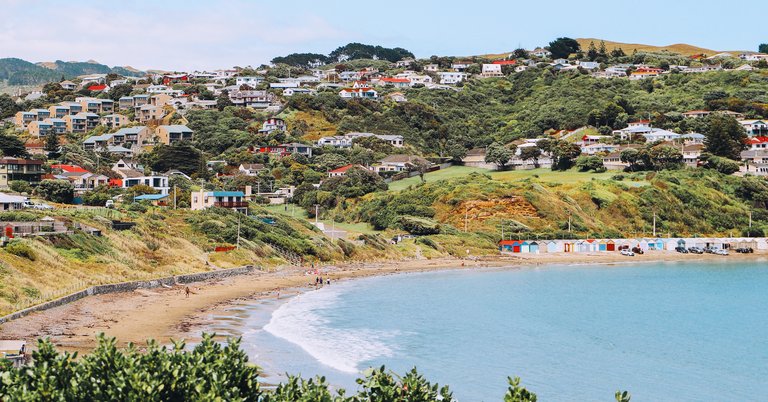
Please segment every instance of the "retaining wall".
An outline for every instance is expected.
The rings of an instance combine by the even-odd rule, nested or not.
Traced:
[[[81,291],[77,292],[46,302],[18,311],[0,318],[0,324],[17,319],[38,311],[42,311],[67,304],[92,295],[126,292],[144,288],[146,289],[164,286],[172,286],[176,284],[184,284],[198,282],[216,278],[222,278],[231,276],[247,274],[254,271],[254,266],[249,266],[190,274],[168,277],[144,281],[136,281],[93,286]]]

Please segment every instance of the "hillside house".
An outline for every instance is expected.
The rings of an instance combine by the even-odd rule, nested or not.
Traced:
[[[349,170],[355,168],[364,169],[366,168],[360,165],[351,164],[349,165],[343,166],[339,168],[331,170],[327,173],[329,178],[336,177],[341,177],[346,175]]]
[[[210,191],[200,190],[191,194],[191,210],[202,210],[213,207],[225,208],[235,210],[235,211],[247,214],[248,207],[248,203],[246,200],[246,195],[240,191]]]
[[[191,141],[193,138],[193,131],[185,125],[162,125],[157,127],[155,134],[161,144],[169,145],[183,141]]]
[[[747,173],[758,176],[768,176],[768,149],[756,149],[754,150],[750,150],[742,151],[740,156],[744,163],[740,170],[743,173]]]
[[[240,77],[236,77],[236,85],[239,87],[243,85],[246,85],[253,89],[254,89],[260,84],[264,81],[264,78],[259,76],[244,76]]]
[[[284,148],[284,152],[288,154],[297,154],[305,156],[311,159],[313,151],[313,146],[299,143],[288,143],[279,145]]]
[[[440,78],[440,83],[448,85],[454,85],[459,83],[467,79],[468,74],[461,72],[439,72],[438,75]]]
[[[660,141],[674,141],[680,139],[681,135],[667,130],[656,129],[650,133],[642,134],[648,143],[652,143]]]
[[[8,187],[8,182],[18,180],[24,181],[32,185],[36,185],[40,183],[43,172],[42,165],[42,161],[31,159],[23,159],[4,157],[0,159],[0,187]]]
[[[0,193],[0,211],[11,211],[20,210],[24,209],[24,204],[27,200],[28,197],[11,195],[3,193]]]
[[[267,91],[247,90],[237,90],[229,92],[229,96],[234,105],[238,106],[249,107],[260,109],[266,109],[273,103],[275,99],[273,94]]]
[[[419,166],[431,166],[430,162],[423,158],[418,156],[401,154],[397,154],[388,156],[371,166],[371,170],[377,173],[392,172],[402,172],[409,171]]]
[[[385,142],[394,147],[399,148],[403,147],[404,143],[404,139],[401,135],[397,135],[377,134],[369,133],[351,132],[344,135],[344,137],[348,138],[353,141],[358,138],[374,137],[380,140]]]
[[[481,77],[487,78],[496,77],[503,77],[504,75],[502,71],[502,65],[498,64],[483,64],[482,66]]]
[[[238,171],[243,174],[249,176],[257,176],[261,172],[268,170],[264,164],[240,164]]]
[[[689,167],[697,167],[699,162],[699,158],[704,150],[704,144],[691,144],[689,145],[684,145],[681,150],[683,157],[683,162]]]
[[[270,118],[263,122],[262,127],[258,132],[266,135],[270,134],[275,131],[280,131],[287,132],[287,127],[286,123],[282,118]]]
[[[378,98],[378,92],[371,88],[343,88],[339,93],[339,97],[346,99],[360,98],[367,99],[374,99]]]
[[[120,114],[109,114],[104,116],[100,120],[100,124],[109,128],[119,128],[124,126],[130,123],[128,117]]]
[[[763,120],[740,120],[739,123],[743,126],[746,131],[748,136],[752,137],[759,136],[768,136],[768,123]]]
[[[406,78],[401,78],[385,77],[378,80],[379,86],[386,86],[390,85],[396,88],[408,88],[411,84],[411,80]]]

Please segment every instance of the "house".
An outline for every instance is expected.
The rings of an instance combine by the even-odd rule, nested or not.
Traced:
[[[264,109],[270,106],[275,99],[273,94],[267,91],[247,90],[237,90],[229,92],[229,96],[234,105],[238,106],[258,108],[259,109]]]
[[[313,146],[299,143],[288,143],[286,144],[281,144],[280,147],[282,147],[286,150],[284,152],[288,154],[298,154],[303,155],[311,159],[313,151]]]
[[[588,155],[594,155],[600,153],[605,153],[609,154],[619,149],[618,145],[602,143],[594,143],[590,144],[581,146],[581,153]]]
[[[132,127],[123,127],[113,134],[114,141],[111,143],[114,145],[126,145],[127,147],[131,147],[135,145],[140,145],[148,142],[151,133],[148,127],[144,126],[134,126]]]
[[[33,112],[29,111],[20,111],[15,114],[14,119],[14,123],[17,128],[21,130],[27,129],[29,124],[30,123],[38,120],[37,114]]]
[[[287,88],[282,91],[283,96],[290,97],[299,94],[310,95],[314,95],[315,91],[311,89],[307,88]]]
[[[7,188],[10,181],[21,180],[33,185],[39,184],[43,173],[42,165],[42,161],[31,159],[23,159],[4,157],[0,159],[0,187]]]
[[[682,139],[686,145],[698,144],[702,144],[704,143],[705,135],[698,133],[689,133],[681,136],[680,139]]]
[[[549,58],[552,54],[549,50],[541,48],[537,48],[530,52],[530,54],[539,58]]]
[[[758,149],[754,150],[750,150],[742,151],[740,156],[744,164],[741,168],[741,172],[759,176],[768,176],[768,149]]]
[[[651,143],[661,141],[673,141],[679,139],[682,135],[666,130],[656,129],[650,133],[642,134],[642,136],[646,138],[646,142]]]
[[[502,64],[482,64],[481,77],[487,78],[494,77],[503,77],[504,75],[502,71]]]
[[[135,116],[136,120],[141,123],[148,123],[161,120],[166,114],[165,107],[148,104],[144,104],[136,107],[136,111]]]
[[[259,172],[267,170],[264,164],[240,164],[238,171],[248,176],[257,176]]]
[[[401,154],[387,156],[374,165],[370,168],[377,173],[388,172],[398,172],[409,171],[418,166],[431,166],[430,162],[423,158],[418,156]]]
[[[71,81],[66,80],[59,83],[62,89],[70,91],[73,91],[77,89],[77,84]]]
[[[711,111],[701,110],[694,110],[682,113],[682,115],[686,118],[701,118],[709,116],[709,115],[713,113]]]
[[[465,80],[468,76],[468,74],[461,72],[439,72],[438,75],[440,78],[440,83],[448,85],[454,85],[459,83]]]
[[[641,135],[652,133],[657,130],[659,130],[646,125],[635,125],[622,129],[613,131],[613,136],[619,136],[623,140],[629,139],[630,141],[634,138],[636,138]]]
[[[348,148],[352,146],[352,139],[345,136],[331,136],[327,137],[320,138],[317,142],[317,146],[322,147],[327,146],[337,148]]]
[[[467,69],[467,68],[473,64],[471,61],[458,61],[453,63],[452,62],[451,68],[456,72],[462,72]]]
[[[739,123],[743,126],[746,131],[748,136],[752,137],[759,136],[768,136],[768,123],[763,120],[740,120]]]
[[[87,131],[87,119],[82,112],[75,115],[68,115],[63,118],[65,122],[67,132],[72,133],[83,133]]]
[[[53,105],[48,108],[51,117],[54,118],[62,118],[67,115],[70,114],[70,110],[69,106],[65,105]]]
[[[33,121],[28,124],[27,128],[30,135],[34,137],[44,137],[50,134],[53,130],[53,125],[51,122],[43,121]],[[49,118],[45,120],[50,120]]]
[[[355,168],[364,169],[366,168],[360,165],[351,164],[335,169],[331,170],[327,173],[329,178],[336,177],[341,177],[346,175],[349,170]]]
[[[21,210],[25,208],[23,204],[27,201],[27,197],[11,195],[3,193],[0,193],[0,211],[8,211]]]
[[[248,203],[245,199],[245,194],[240,191],[208,191],[200,190],[191,194],[191,210],[202,210],[213,207],[225,208],[235,210],[235,211],[247,214],[248,207]]]
[[[118,128],[126,125],[130,123],[128,117],[120,114],[110,114],[103,116],[100,120],[100,124],[105,126],[109,128]]]
[[[262,127],[258,132],[261,134],[266,134],[266,135],[270,134],[275,131],[280,131],[287,132],[287,126],[284,120],[280,118],[276,118],[272,117],[274,118],[270,118],[263,122]]]
[[[486,148],[482,147],[478,147],[467,151],[466,156],[462,160],[463,164],[468,167],[489,168],[496,168],[491,164],[485,163],[486,152]]]
[[[247,85],[251,88],[255,88],[264,81],[264,78],[259,76],[243,76],[241,77],[236,77],[236,85],[239,87],[243,85]]]
[[[395,65],[396,68],[407,68],[411,66],[415,61],[413,58],[406,58],[396,62]]]
[[[182,141],[191,141],[193,137],[193,131],[185,125],[162,125],[157,127],[155,134],[160,142],[166,145],[173,144]]]
[[[407,99],[405,95],[401,92],[396,92],[386,95],[386,98],[398,103],[407,102]]]
[[[403,136],[399,135],[376,134],[370,133],[351,132],[344,135],[344,137],[348,138],[352,141],[357,138],[361,138],[374,137],[380,140],[385,142],[394,147],[399,148],[403,147],[404,143]]]
[[[76,194],[82,194],[88,191],[91,191],[100,186],[107,186],[110,178],[104,175],[91,173],[87,171],[83,172],[76,171],[78,172],[63,172],[54,176],[57,178],[67,180],[73,184]]]
[[[758,137],[752,137],[747,140],[747,144],[750,148],[750,150],[753,150],[768,149],[768,137],[765,137],[762,136]]]
[[[155,174],[145,175],[143,173],[136,171],[129,171],[124,170],[117,172],[122,178],[122,188],[126,189],[138,185],[145,185],[151,187],[162,194],[168,194],[170,189],[168,180],[170,179],[167,176]]]
[[[687,166],[692,167],[697,167],[701,154],[704,150],[704,144],[691,144],[689,145],[684,145],[682,148],[683,161]]]
[[[596,70],[600,69],[600,63],[596,62],[582,61],[578,61],[577,63],[578,67],[589,71]]]
[[[439,65],[437,64],[428,64],[423,67],[423,71],[428,72],[437,72],[439,69]]]
[[[622,170],[628,166],[629,164],[621,161],[621,151],[624,149],[618,149],[606,155],[602,158],[604,167],[610,170]]]
[[[406,88],[410,87],[411,83],[410,79],[404,78],[399,78],[386,77],[379,79],[379,85],[384,86],[390,85],[396,88]]]
[[[374,99],[378,98],[378,92],[371,88],[344,88],[339,92],[339,96],[346,99],[359,98],[370,99]]]

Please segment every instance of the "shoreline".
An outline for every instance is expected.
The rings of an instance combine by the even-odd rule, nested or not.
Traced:
[[[189,284],[192,294],[187,298],[184,293],[184,285],[171,288],[141,289],[130,292],[91,296],[68,304],[32,314],[0,325],[0,339],[24,339],[33,349],[37,338],[49,337],[58,348],[69,351],[89,352],[97,345],[96,335],[100,333],[117,338],[120,347],[132,342],[141,348],[149,338],[164,344],[175,338],[193,342],[199,339],[202,332],[216,322],[213,316],[226,316],[229,309],[237,304],[278,297],[277,292],[294,295],[316,289],[309,283],[314,281],[314,275],[305,275],[310,267],[284,267],[272,272],[261,272]],[[650,252],[636,257],[626,257],[616,253],[561,253],[479,257],[476,261],[451,258],[333,264],[320,267],[321,276],[334,282],[374,276],[458,269],[487,268],[505,269],[546,266],[623,265],[637,263],[703,261],[753,261],[768,257],[768,253],[727,256],[678,254],[671,252]]]

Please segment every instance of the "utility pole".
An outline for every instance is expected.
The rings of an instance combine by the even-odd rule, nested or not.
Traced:
[[[504,222],[502,219],[501,228],[501,241],[504,241],[505,236],[504,235]]]
[[[318,219],[319,215],[319,204],[315,204],[315,224],[317,227],[319,223]]]
[[[241,223],[241,219],[239,215],[238,218],[238,224],[237,237],[237,241],[236,248],[239,249],[240,243],[240,235]]]
[[[175,185],[174,184],[173,202],[173,209],[176,210],[177,208],[177,186]]]
[[[654,210],[653,217],[653,237],[656,238],[656,214]]]
[[[752,212],[750,209],[749,214],[749,224],[748,237],[751,237],[752,219]]]
[[[568,232],[571,233],[572,231],[571,218],[572,220],[572,214],[573,213],[569,212],[568,219]]]

